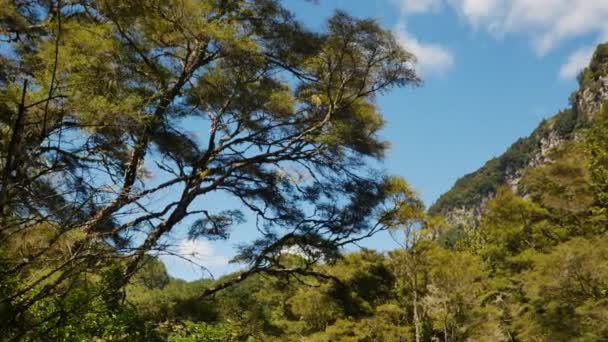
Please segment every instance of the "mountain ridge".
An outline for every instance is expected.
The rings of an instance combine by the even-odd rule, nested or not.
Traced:
[[[549,161],[548,152],[565,142],[576,138],[581,130],[589,126],[594,116],[608,100],[608,42],[598,45],[588,67],[584,69],[578,77],[579,89],[572,94],[570,98],[571,106],[559,112],[550,118],[542,121],[539,125],[529,136],[520,138],[507,149],[503,154],[488,161],[477,170],[462,177],[456,181],[452,188],[443,194],[439,198],[429,209],[430,214],[443,215],[452,226],[459,227],[476,227],[485,208],[485,203],[495,195],[498,187],[504,185],[509,186],[515,193],[520,193],[519,182],[525,169],[541,165]]]

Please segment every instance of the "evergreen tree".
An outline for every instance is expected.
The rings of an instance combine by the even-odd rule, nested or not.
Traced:
[[[387,146],[377,135],[384,122],[373,101],[378,93],[420,82],[411,67],[413,56],[399,46],[393,36],[372,20],[359,20],[340,12],[328,20],[326,32],[316,33],[305,29],[276,0],[62,1],[2,1],[0,5],[2,74],[0,78],[1,144],[0,207],[2,266],[0,303],[10,306],[14,322],[23,321],[37,302],[65,297],[75,283],[96,277],[100,270],[112,270],[107,289],[123,289],[151,252],[165,250],[165,237],[189,217],[195,220],[189,231],[190,238],[228,239],[231,228],[244,220],[243,207],[253,218],[261,237],[241,247],[237,260],[250,266],[238,281],[256,273],[281,270],[279,254],[290,245],[310,252],[311,259],[336,257],[342,246],[386,228],[386,217],[401,204],[392,202],[393,179],[376,170],[369,161],[381,158]],[[36,324],[49,320],[60,326],[71,315],[55,318],[53,312],[27,317],[33,321],[29,334],[36,335]],[[234,206],[213,212],[206,203],[219,193],[232,199]],[[235,281],[207,290],[207,295],[230,285]],[[11,247],[20,241],[29,241],[16,251]]]

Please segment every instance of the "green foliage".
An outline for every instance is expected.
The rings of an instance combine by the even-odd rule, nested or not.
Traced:
[[[168,342],[234,342],[238,341],[237,336],[231,328],[222,326],[221,325],[215,326],[203,323],[195,323],[187,321],[185,323],[178,326],[173,326],[170,334],[167,339]]]
[[[482,218],[478,236],[480,240],[480,253],[487,259],[494,269],[509,267],[510,258],[518,255],[528,249],[543,249],[545,243],[561,239],[560,232],[547,225],[546,219],[548,214],[545,209],[532,202],[515,195],[508,188],[501,188],[495,198],[488,202],[486,214]]]
[[[38,326],[53,331],[82,328],[81,338],[112,338],[99,327],[90,327],[79,320],[100,307],[99,325],[135,304],[137,317],[153,323],[181,320],[199,322],[231,317],[240,322],[242,335],[281,328],[271,320],[282,316],[241,287],[223,306],[196,298],[207,291],[214,292],[207,282],[188,284],[169,278],[161,262],[149,256],[169,250],[166,237],[187,235],[193,239],[229,239],[231,229],[253,216],[260,236],[240,245],[236,259],[249,269],[212,285],[222,289],[251,276],[273,272],[308,275],[315,262],[290,263],[280,252],[296,246],[316,260],[338,259],[344,246],[404,222],[420,209],[420,202],[405,182],[385,174],[378,163],[389,145],[378,135],[385,122],[375,102],[376,95],[392,89],[421,83],[413,68],[414,55],[404,50],[392,33],[370,19],[359,19],[342,12],[334,13],[321,33],[307,29],[277,0],[169,0],[165,1],[99,0],[77,2],[0,0],[0,206],[0,303],[14,329],[7,327],[8,333],[36,338],[45,334]],[[209,209],[204,203],[219,192],[232,198],[223,208]],[[131,328],[116,320],[117,335],[126,336]],[[206,326],[192,327],[194,338],[207,334]],[[82,297],[82,283],[91,288],[90,298]],[[237,306],[252,306],[249,312],[237,315]],[[183,222],[190,219],[190,230],[185,232]],[[348,286],[366,281],[363,276]]]
[[[301,289],[287,302],[291,308],[291,312],[300,320],[307,323],[307,329],[305,332],[323,331],[337,319],[343,316],[342,309],[336,300],[331,297],[331,287],[323,286],[319,288]]]
[[[608,240],[604,237],[598,237],[591,240],[576,238],[558,246],[550,253],[538,256],[535,260],[533,269],[523,274],[524,290],[529,303],[525,313],[516,323],[523,326],[522,339],[533,339],[543,336],[550,336],[558,340],[600,340],[608,337],[608,330],[603,323],[608,315]]]
[[[196,300],[196,297],[209,285],[209,281],[186,282],[178,279],[171,279],[163,288],[151,288],[146,285],[145,280],[140,282],[138,281],[130,285],[126,289],[128,301],[137,307],[140,315],[146,319],[151,321],[158,322],[171,321],[179,319],[197,321],[208,321],[216,318],[218,315],[212,304],[207,301]]]
[[[9,311],[2,312],[3,322],[0,326],[1,335],[8,340],[14,339],[23,340],[38,340],[42,335],[51,340],[64,341],[80,341],[87,339],[126,341],[156,341],[159,337],[154,331],[154,326],[144,319],[135,308],[122,302],[123,292],[118,288],[110,286],[115,278],[114,272],[117,268],[110,268],[102,270],[100,279],[90,275],[63,284],[72,289],[63,296],[48,295],[35,302],[25,311],[26,319],[18,319]],[[39,286],[37,290],[36,296],[42,296],[45,292],[45,286]],[[14,311],[19,313],[17,306]]]
[[[602,76],[608,75],[608,43],[599,44],[595,51],[590,63],[589,67],[584,70],[579,76],[579,84],[583,87],[589,87],[593,92],[597,86],[597,79]]]
[[[578,128],[583,124],[581,121],[584,115],[580,115],[576,110],[570,108],[560,112],[551,118],[553,131],[560,137],[567,139],[571,139]]]
[[[168,285],[170,281],[170,278],[166,270],[165,264],[160,260],[158,258],[148,257],[147,260],[143,261],[142,266],[138,272],[136,276],[137,282],[150,289],[161,289]]]
[[[590,130],[587,137],[587,147],[591,155],[590,160],[590,170],[592,181],[593,190],[600,210],[607,214],[608,206],[608,108],[605,104],[598,115],[593,126]]]
[[[329,19],[325,32],[309,32],[276,0],[201,0],[131,1],[106,0],[77,2],[0,0],[0,157],[0,339],[30,341],[389,341],[599,341],[608,339],[608,125],[606,105],[596,113],[583,113],[577,101],[475,172],[462,178],[426,214],[422,203],[405,179],[386,175],[367,160],[382,158],[389,144],[378,136],[385,123],[374,96],[391,88],[420,83],[412,67],[413,56],[402,49],[393,35],[372,20],[354,18],[340,11]],[[260,238],[241,245],[236,259],[248,268],[216,279],[188,282],[170,277],[163,263],[152,253],[165,248],[165,238],[191,215],[189,238],[228,239],[232,227],[245,221],[240,207],[255,215]],[[594,95],[608,71],[608,45],[600,45],[580,79],[582,90],[573,100]],[[345,255],[343,247],[385,229],[401,247],[385,254],[365,249]],[[485,204],[475,230],[451,227],[442,215],[454,208],[471,208]],[[235,198],[235,207],[212,212],[207,208],[194,208],[202,197],[218,190]],[[200,138],[187,129],[192,122],[210,133]],[[503,186],[513,176],[522,177],[517,189]],[[545,148],[557,140],[571,140],[549,151]]]
[[[598,341],[608,338],[604,323],[607,318],[606,282],[608,278],[605,273],[606,257],[606,207],[608,150],[605,105],[601,104],[597,113],[581,113],[579,108],[563,111],[542,125],[530,137],[517,142],[502,156],[489,162],[477,172],[462,179],[431,208],[431,212],[448,212],[452,208],[478,206],[485,195],[492,198],[483,205],[483,212],[477,229],[442,229],[443,234],[431,233],[432,241],[456,250],[472,253],[481,258],[482,270],[488,270],[478,301],[464,311],[471,317],[460,324],[464,327],[458,340],[466,337],[474,340],[505,341],[521,340],[526,341]],[[605,44],[598,48],[591,67],[582,74],[581,88],[587,91],[596,91],[598,77],[606,75]],[[441,291],[429,287],[426,277],[425,298],[432,298],[432,311],[424,313],[433,321],[433,317],[454,318],[448,314],[449,291]],[[537,165],[529,158],[539,153],[541,139],[548,138],[550,133],[566,141],[543,154],[545,162]],[[506,174],[517,170],[521,179],[515,191],[504,186]],[[457,243],[444,244],[450,232],[458,232]],[[452,270],[458,280],[467,278]],[[417,261],[424,268],[429,268],[428,263]],[[440,329],[434,324],[435,333]]]
[[[595,73],[604,75],[608,70],[603,69],[608,63],[608,44],[601,44],[597,47],[590,64],[590,69]]]
[[[394,304],[386,304],[377,307],[373,316],[359,320],[349,320],[341,319],[337,321],[323,332],[312,335],[312,336],[306,340],[312,342],[333,341],[356,342],[397,341],[411,340],[412,336],[411,327],[405,324],[405,317],[400,307]]]
[[[450,340],[463,340],[477,330],[477,321],[483,321],[476,309],[481,303],[480,299],[485,290],[486,274],[480,258],[468,252],[447,250],[440,248],[432,248],[427,255],[429,261],[425,294],[422,300],[422,306],[431,323],[435,335],[443,334],[444,337]]]
[[[525,171],[521,183],[521,187],[525,193],[532,197],[535,201],[552,210],[573,213],[586,212],[594,203],[594,196],[591,185],[590,169],[588,164],[590,159],[587,155],[587,151],[584,145],[580,143],[566,143],[550,152],[549,157],[553,162]]]

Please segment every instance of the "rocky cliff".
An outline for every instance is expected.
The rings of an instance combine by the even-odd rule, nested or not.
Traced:
[[[430,214],[443,214],[451,225],[458,227],[477,227],[487,201],[492,198],[499,186],[506,185],[516,192],[520,192],[519,184],[523,171],[528,168],[540,165],[548,161],[548,152],[565,141],[577,138],[579,132],[590,124],[592,118],[608,100],[608,43],[598,46],[589,66],[579,76],[579,90],[572,94],[570,99],[571,107],[558,113],[550,119],[544,121],[527,137],[519,139],[502,155],[489,161],[478,170],[459,179],[450,190],[442,195],[429,209]]]

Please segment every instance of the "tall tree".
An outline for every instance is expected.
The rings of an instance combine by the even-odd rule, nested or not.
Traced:
[[[390,253],[397,278],[397,288],[405,293],[403,296],[411,300],[411,316],[414,327],[415,341],[420,342],[422,339],[422,322],[420,310],[420,302],[421,294],[425,286],[423,283],[423,274],[425,271],[425,254],[428,248],[423,231],[423,226],[425,217],[424,212],[424,204],[420,201],[415,201],[404,207],[399,213],[400,223],[392,226],[390,232],[393,239],[401,248]],[[409,189],[406,183],[402,183],[402,187]],[[412,193],[408,198],[415,198]]]
[[[408,203],[394,200],[401,190],[393,185],[395,180],[374,169],[371,161],[381,158],[388,144],[377,137],[384,121],[374,104],[375,95],[393,88],[420,83],[411,66],[414,57],[399,46],[393,36],[371,20],[357,20],[344,13],[335,13],[322,33],[307,31],[276,0],[136,0],[0,1],[1,48],[0,102],[2,141],[0,198],[2,267],[1,277],[4,284],[0,301],[21,313],[46,297],[69,290],[73,280],[117,262],[120,271],[112,276],[111,288],[125,286],[149,252],[165,249],[166,237],[188,218],[195,218],[188,232],[191,238],[228,239],[231,227],[247,216],[237,209],[242,207],[254,217],[260,238],[241,247],[237,260],[250,266],[239,278],[263,271],[296,271],[281,267],[279,256],[286,247],[296,246],[310,254],[310,260],[337,255],[341,247],[395,224],[395,212]],[[232,199],[233,206],[214,212],[207,203],[218,192]],[[18,250],[10,248],[17,241],[31,241]]]

